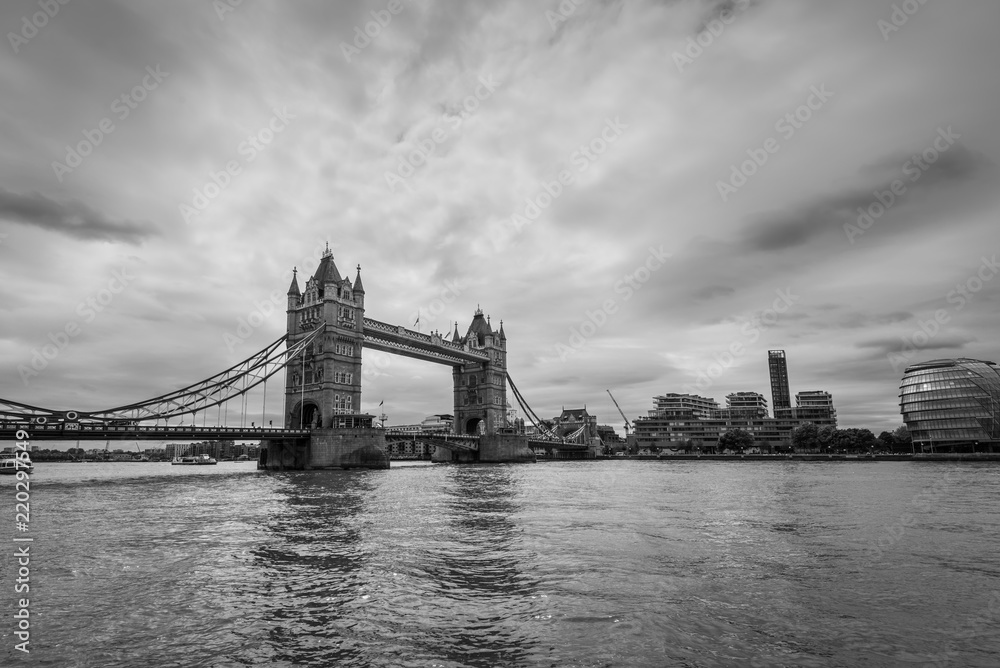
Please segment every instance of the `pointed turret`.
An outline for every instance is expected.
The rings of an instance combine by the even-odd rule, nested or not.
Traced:
[[[476,346],[481,347],[486,345],[486,337],[492,335],[489,325],[486,320],[481,309],[477,308],[472,322],[466,335],[466,339],[472,344]]]
[[[353,289],[355,293],[364,293],[364,289],[361,278],[360,273],[361,268],[359,263],[357,266],[357,275],[354,284]]]
[[[458,328],[458,323],[456,320],[454,328],[454,332],[452,336],[452,342],[457,343],[461,343],[461,337]]]
[[[500,340],[506,340],[506,337],[503,326],[503,322],[501,319],[500,325],[499,336]]]
[[[327,245],[318,267],[313,278],[321,289],[326,283],[340,283],[344,280],[340,274],[335,264],[332,252]]]
[[[298,297],[302,295],[300,291],[297,280],[297,268],[293,266],[293,276],[287,295]]]

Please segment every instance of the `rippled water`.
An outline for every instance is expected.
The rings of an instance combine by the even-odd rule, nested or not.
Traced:
[[[1000,666],[999,466],[904,463],[792,463],[604,461],[501,465],[396,464],[388,471],[266,473],[245,462],[198,468],[153,464],[38,464],[31,480],[31,655],[13,651],[13,558],[0,556],[4,608],[0,664],[55,666],[795,666]],[[0,479],[0,500],[13,535],[13,479]]]

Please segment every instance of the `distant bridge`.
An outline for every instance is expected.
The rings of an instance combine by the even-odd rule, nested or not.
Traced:
[[[19,429],[27,432],[31,440],[163,440],[167,439],[186,440],[254,440],[263,438],[280,439],[308,439],[310,431],[301,429],[214,426],[200,427],[189,425],[172,426],[143,424],[120,426],[74,422],[55,422],[35,423],[0,421],[0,440],[15,440]]]

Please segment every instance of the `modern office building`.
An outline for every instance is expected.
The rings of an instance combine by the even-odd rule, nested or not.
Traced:
[[[832,396],[828,391],[817,390],[797,392],[796,397],[796,407],[775,410],[775,417],[797,420],[801,422],[809,421],[821,428],[828,426],[837,428],[837,417]]]
[[[719,403],[713,399],[689,394],[668,393],[660,396],[654,397],[655,411],[650,412],[650,414],[674,411],[691,411],[697,416],[706,418],[711,417],[712,413],[720,408]]]
[[[726,396],[727,414],[731,416],[741,416],[764,417],[768,417],[768,409],[767,400],[762,394],[755,392],[735,392]]]
[[[771,418],[766,415],[766,400],[758,393],[742,392],[729,395],[726,409],[720,409],[714,399],[699,396],[670,394],[653,398],[656,408],[634,422],[636,445],[640,451],[661,449],[672,450],[682,449],[717,452],[719,437],[728,430],[741,429],[753,434],[756,446],[763,451],[778,451],[788,448],[792,431],[804,421],[787,416]],[[664,401],[665,397],[673,397],[671,401]],[[746,405],[753,406],[750,410],[744,409]]]
[[[900,385],[900,409],[916,450],[927,452],[989,452],[1000,451],[1000,371],[995,363],[965,358],[935,360],[913,365],[906,369]]]
[[[775,410],[786,408],[791,408],[791,399],[787,367],[787,362],[784,350],[769,350],[768,355],[772,400],[772,405]]]
[[[720,409],[711,417],[700,417],[690,410],[662,411],[650,411],[647,417],[638,417],[634,423],[636,445],[639,450],[680,449],[707,452],[717,452],[719,437],[728,430],[740,429],[750,432],[754,437],[756,446],[763,451],[778,451],[788,448],[792,430],[802,423],[798,420],[748,415],[732,415],[728,409]]]

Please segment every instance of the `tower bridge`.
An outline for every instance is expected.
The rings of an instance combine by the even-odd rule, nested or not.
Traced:
[[[452,334],[423,333],[367,317],[360,264],[353,282],[341,274],[328,247],[313,275],[300,287],[296,269],[287,293],[286,334],[261,351],[211,378],[145,401],[93,412],[53,410],[0,399],[0,438],[14,439],[21,428],[46,439],[100,440],[130,438],[261,438],[260,469],[356,468],[387,468],[386,432],[373,424],[374,416],[361,412],[362,351],[366,348],[452,367],[454,415],[453,434],[423,433],[419,438],[436,446],[434,461],[522,462],[536,459],[527,437],[507,423],[507,384],[533,423],[541,424],[507,375],[507,340],[502,321],[496,330],[478,307],[464,336],[456,325]],[[240,428],[206,425],[211,410],[218,411],[214,421],[224,424],[222,409],[234,398],[246,399],[247,392],[262,385],[266,406],[267,380],[284,371],[284,420],[279,428],[245,427],[246,406]],[[586,450],[586,445],[573,443],[544,432],[531,445],[559,449],[566,454]],[[183,424],[167,425],[173,417]],[[202,426],[195,425],[200,413]]]

